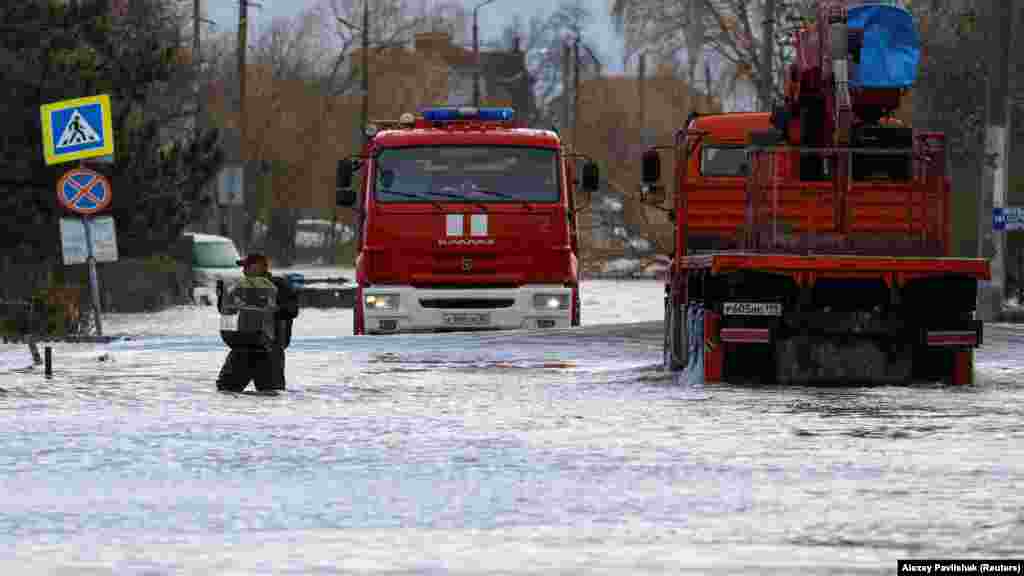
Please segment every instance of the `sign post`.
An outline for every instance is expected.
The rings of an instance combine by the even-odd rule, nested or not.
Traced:
[[[117,253],[113,218],[108,216],[92,220],[92,216],[107,209],[111,203],[112,191],[109,180],[98,172],[79,166],[68,171],[57,181],[58,202],[67,210],[79,214],[82,218],[62,218],[60,224],[64,265],[86,262],[89,268],[89,280],[97,335],[102,336],[100,293],[96,265],[97,261],[117,261]],[[101,162],[112,163],[114,156],[114,138],[110,97],[104,94],[49,103],[40,107],[44,159],[47,165],[90,159]]]
[[[81,263],[84,258],[89,270],[89,281],[97,335],[102,337],[101,306],[99,284],[96,266],[97,261],[117,261],[117,253],[113,218],[108,215],[93,219],[92,215],[109,207],[112,197],[111,185],[106,177],[92,170],[80,167],[69,170],[57,183],[58,201],[68,210],[80,214],[82,218],[63,218],[61,222],[62,248],[65,264]]]
[[[93,251],[93,246],[90,219],[87,215],[84,219],[86,240],[88,247],[88,264],[90,288],[94,313],[94,319],[97,336],[102,336],[101,308],[98,279],[96,268],[96,260]]]

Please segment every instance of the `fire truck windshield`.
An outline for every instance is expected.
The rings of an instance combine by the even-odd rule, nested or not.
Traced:
[[[552,203],[560,201],[559,174],[556,150],[515,146],[433,146],[385,149],[381,151],[375,161],[375,197],[378,202],[387,203],[431,202]]]

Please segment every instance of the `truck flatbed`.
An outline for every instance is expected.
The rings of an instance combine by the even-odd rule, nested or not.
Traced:
[[[858,278],[876,278],[882,275],[890,285],[894,279],[898,285],[909,279],[953,274],[986,281],[991,279],[990,263],[983,259],[948,257],[907,257],[855,255],[801,255],[781,253],[760,253],[741,251],[726,251],[691,255],[683,258],[682,267],[692,270],[706,270],[715,275],[742,270],[752,270],[793,276],[800,284],[805,277]]]

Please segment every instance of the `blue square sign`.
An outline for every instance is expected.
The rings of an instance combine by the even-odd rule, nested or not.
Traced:
[[[992,221],[992,227],[994,231],[1002,231],[1006,229],[1006,225],[1007,219],[1005,209],[1000,207],[993,208]]]
[[[997,207],[993,209],[993,231],[1015,231],[1024,230],[1024,207]]]
[[[113,155],[113,133],[109,95],[96,96],[62,101],[41,106],[41,118],[43,134],[44,156],[48,165],[88,158]]]

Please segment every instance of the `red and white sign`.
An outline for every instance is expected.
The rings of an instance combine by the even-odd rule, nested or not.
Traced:
[[[61,205],[71,211],[84,215],[91,215],[105,210],[111,204],[112,192],[109,180],[101,174],[92,170],[84,168],[71,169],[61,177],[57,185],[57,196]]]

